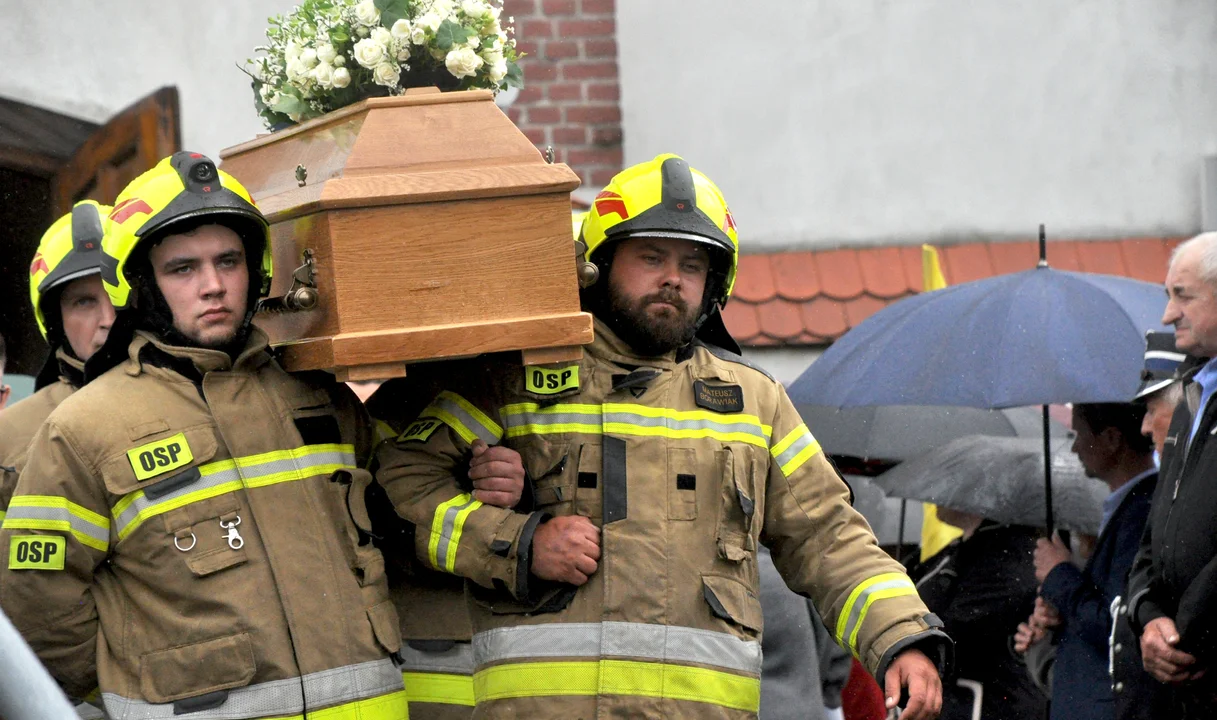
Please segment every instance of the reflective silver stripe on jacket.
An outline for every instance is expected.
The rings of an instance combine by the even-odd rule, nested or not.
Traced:
[[[601,623],[554,623],[541,625],[500,628],[478,633],[473,638],[473,654],[476,665],[480,667],[494,662],[509,660],[563,657],[575,658],[625,657],[667,662],[697,663],[740,672],[760,674],[762,659],[760,642],[741,639],[728,634],[692,628],[628,622],[608,621]]]
[[[472,645],[467,642],[458,642],[448,650],[432,652],[418,650],[404,643],[399,652],[403,660],[401,670],[409,672],[418,672],[472,675],[475,667]]]
[[[105,710],[113,720],[175,720],[184,717],[194,720],[235,720],[247,718],[278,717],[314,711],[405,690],[401,672],[388,658],[308,674],[301,677],[272,681],[230,690],[227,698],[219,707],[180,715],[175,715],[173,703],[155,704],[140,700],[130,699],[108,692],[102,694]]]

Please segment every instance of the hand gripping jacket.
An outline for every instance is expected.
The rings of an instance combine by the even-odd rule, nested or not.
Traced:
[[[485,381],[441,393],[395,443],[381,446],[379,478],[399,512],[418,525],[417,551],[433,567],[471,579],[476,717],[756,717],[759,701],[761,616],[756,549],[766,543],[788,585],[812,598],[835,637],[875,672],[882,673],[897,652],[915,643],[950,646],[900,566],[879,549],[865,521],[849,506],[849,492],[794,409],[780,384],[738,357],[699,343],[660,358],[639,358],[598,321],[595,340],[579,363],[544,367],[499,366],[468,375]],[[546,584],[528,573],[532,533],[547,516],[584,514],[601,528],[602,557],[598,570],[582,588]],[[483,505],[473,499],[459,478],[475,438],[516,448],[534,483],[537,512],[523,514]]]

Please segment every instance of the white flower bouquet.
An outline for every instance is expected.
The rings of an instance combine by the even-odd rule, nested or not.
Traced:
[[[501,22],[502,0],[305,0],[288,14],[269,18],[268,44],[254,49],[264,54],[246,62],[247,72],[253,79],[256,109],[271,130],[307,120],[368,97],[401,94],[409,87],[436,85],[445,90],[483,88],[495,91],[523,85],[510,17],[506,27]]]

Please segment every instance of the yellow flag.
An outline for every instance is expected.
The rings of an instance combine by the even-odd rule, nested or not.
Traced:
[[[923,503],[923,515],[921,537],[921,549],[920,560],[924,561],[935,555],[956,538],[962,536],[962,531],[937,519],[936,506],[930,503]],[[930,291],[945,288],[947,284],[942,273],[936,248],[923,244],[922,249],[923,273],[923,291]]]

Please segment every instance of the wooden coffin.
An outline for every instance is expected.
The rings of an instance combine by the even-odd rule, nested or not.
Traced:
[[[566,165],[549,163],[493,102],[490,91],[439,92],[430,88],[398,97],[369,99],[313,120],[224,150],[222,168],[244,183],[270,221],[275,268],[271,296],[256,317],[291,370],[325,369],[352,380],[402,376],[410,362],[521,349],[528,364],[577,358],[592,336],[592,317],[580,311],[568,194],[580,181]],[[312,309],[290,309],[310,301],[316,299]]]

